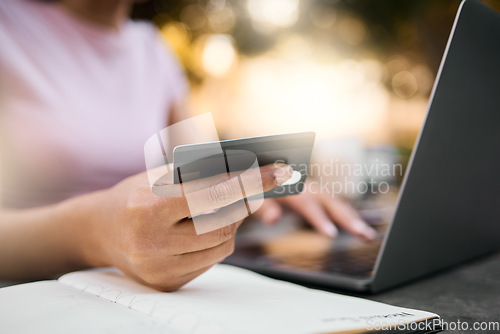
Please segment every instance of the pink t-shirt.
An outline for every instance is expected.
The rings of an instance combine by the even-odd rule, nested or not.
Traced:
[[[174,103],[180,103],[187,93],[187,81],[175,58],[166,48],[156,29],[151,24],[128,21],[118,32],[95,25],[74,16],[56,3],[45,3],[32,0],[0,0],[0,107],[2,158],[2,201],[4,207],[30,207],[53,203],[75,195],[111,186],[128,176],[145,170],[143,145],[150,136],[167,125],[168,112]]]

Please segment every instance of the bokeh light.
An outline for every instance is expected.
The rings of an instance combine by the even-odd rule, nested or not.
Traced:
[[[230,69],[233,65],[236,59],[236,53],[232,43],[232,39],[227,35],[211,35],[206,39],[204,49],[202,55],[202,61],[205,71],[210,75],[217,77],[224,76]]]
[[[339,30],[339,34],[343,40],[347,43],[351,45],[357,45],[361,43],[365,37],[366,31],[364,24],[358,19],[350,17],[347,17],[342,19],[340,23]]]
[[[299,0],[275,0],[271,1],[267,0],[247,0],[247,8],[250,15],[257,27],[264,27],[267,25],[273,25],[279,27],[289,27],[296,23],[298,15]]]
[[[201,6],[195,4],[193,5],[189,5],[182,9],[180,13],[180,20],[187,25],[193,30],[197,30],[202,28],[206,24],[206,19],[205,12]]]
[[[309,13],[309,16],[312,22],[317,28],[324,29],[329,29],[335,24],[337,16],[336,11],[332,7],[320,4],[313,6]]]

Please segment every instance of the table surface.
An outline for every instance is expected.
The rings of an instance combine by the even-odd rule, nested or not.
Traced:
[[[389,291],[370,296],[362,296],[367,298],[386,303],[405,307],[425,310],[439,314],[445,322],[454,322],[458,320],[468,323],[471,327],[474,322],[500,322],[500,252],[487,257],[464,264],[447,271],[413,283],[405,285]],[[449,330],[442,333],[471,333],[471,331]]]
[[[500,322],[500,252],[481,259],[470,262],[433,276],[375,295],[356,295],[361,297],[403,307],[425,310],[439,314],[445,322],[454,322],[458,320],[468,323],[471,327],[474,322]],[[0,287],[8,286],[16,283],[0,281]],[[471,331],[445,331],[442,333],[470,333]]]

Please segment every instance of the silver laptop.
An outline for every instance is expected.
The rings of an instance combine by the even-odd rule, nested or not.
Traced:
[[[386,225],[378,225],[383,236],[379,241],[366,244],[346,235],[326,244],[309,233],[286,223],[272,232],[260,236],[249,228],[238,236],[236,251],[226,262],[282,279],[317,285],[363,291],[378,292],[495,251],[500,247],[500,14],[476,0],[466,0],[461,4],[447,45],[430,99],[426,118],[413,152],[397,201],[395,210]],[[296,251],[304,247],[308,251]]]

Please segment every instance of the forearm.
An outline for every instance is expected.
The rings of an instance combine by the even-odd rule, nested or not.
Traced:
[[[92,244],[93,230],[89,225],[94,224],[92,212],[92,194],[72,199],[50,206],[24,210],[0,210],[0,279],[12,279],[21,280],[45,278],[69,271],[82,269],[99,264],[90,262],[88,254],[89,250],[96,246]]]

